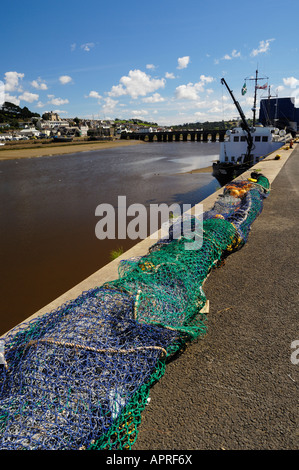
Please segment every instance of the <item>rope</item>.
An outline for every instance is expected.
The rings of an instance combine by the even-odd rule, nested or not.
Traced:
[[[137,352],[137,351],[154,349],[152,350],[160,350],[162,353],[162,357],[168,355],[165,349],[161,347],[155,346],[148,346],[132,348],[127,350],[121,349],[114,349],[110,348],[104,349],[100,349],[88,346],[81,345],[73,343],[57,341],[50,338],[46,339],[32,340],[28,342],[25,348],[36,345],[39,343],[56,344],[54,345],[60,346],[71,347],[88,351],[91,351],[99,353],[109,353],[114,354],[118,353],[123,354],[129,354]]]

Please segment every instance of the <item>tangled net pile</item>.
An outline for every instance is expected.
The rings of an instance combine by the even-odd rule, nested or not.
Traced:
[[[200,249],[185,249],[185,243],[195,242],[183,236],[175,239],[172,235],[175,224],[182,224],[184,216],[174,222],[167,238],[163,238],[153,245],[145,256],[121,262],[119,268],[119,278],[84,293],[76,299],[41,317],[20,325],[5,335],[5,355],[0,368],[0,449],[130,449],[136,440],[142,412],[146,404],[151,386],[164,374],[166,361],[190,341],[206,333],[206,315],[201,311],[206,303],[203,284],[212,268],[218,265],[228,254],[241,248],[247,240],[252,223],[262,210],[263,200],[269,191],[269,182],[262,174],[254,179],[228,184],[212,209],[203,214],[202,245]]]

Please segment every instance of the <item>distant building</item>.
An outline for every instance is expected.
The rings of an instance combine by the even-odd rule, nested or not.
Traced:
[[[40,133],[40,132],[33,127],[29,128],[25,128],[19,131],[19,134],[22,136],[32,137],[33,136],[38,137]]]
[[[79,127],[80,135],[83,136],[87,136],[87,135],[89,128],[87,125],[80,125]]]
[[[114,128],[109,126],[99,126],[95,128],[89,128],[89,131],[88,129],[87,134],[90,140],[96,140],[104,137],[107,138],[112,138],[114,134]]]
[[[61,121],[61,119],[57,113],[52,111],[51,112],[47,112],[42,115],[42,117],[44,120],[53,121]]]
[[[155,128],[150,127],[146,127],[142,126],[144,127],[139,127],[137,130],[138,133],[146,133],[144,134],[155,132],[158,130]]]
[[[273,98],[263,99],[260,101],[260,105],[259,120],[261,124],[266,125],[273,124],[278,127],[283,128],[285,127],[293,129],[296,133],[299,128],[299,108],[295,107],[295,97],[289,97],[287,98]]]
[[[58,120],[45,120],[38,118],[36,121],[36,128],[40,130],[48,129],[52,129],[62,127],[69,127],[69,122],[66,120],[64,120],[64,121],[60,119]]]

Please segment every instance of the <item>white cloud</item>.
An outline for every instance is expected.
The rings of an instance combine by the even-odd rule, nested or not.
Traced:
[[[213,106],[215,107],[212,107],[208,110],[212,113],[219,113],[221,112],[221,108],[218,106]]]
[[[5,92],[4,81],[3,83],[0,79],[0,105],[1,107],[5,100]]]
[[[159,93],[154,93],[153,95],[142,99],[143,102],[150,103],[154,103],[166,101],[165,100]]]
[[[195,112],[194,115],[195,116],[200,118],[204,116],[205,115],[201,112]]]
[[[76,43],[73,43],[73,45],[72,43],[70,47],[72,52],[75,51],[76,47]]]
[[[41,78],[36,79],[38,80],[33,80],[31,83],[32,86],[37,89],[43,90],[47,90],[48,88],[45,82],[42,81]]]
[[[236,109],[235,105],[232,103],[226,103],[228,104],[224,104],[222,109],[221,110],[223,112],[228,112],[235,113]],[[250,105],[250,110],[252,107],[252,100],[250,100],[249,107]],[[220,105],[219,108],[220,109]]]
[[[49,102],[49,104],[52,104],[56,106],[59,106],[70,103],[68,99],[56,98],[52,96],[54,95],[48,95],[48,97],[52,97],[51,98]]]
[[[59,79],[60,83],[63,85],[67,84],[71,82],[72,82],[72,78],[71,77],[67,75],[62,75],[64,76],[60,76]]]
[[[151,70],[155,70],[156,66],[152,64],[148,64],[147,63],[146,68]]]
[[[241,53],[239,52],[236,51],[238,50],[233,50],[231,56],[232,54],[232,57],[236,58],[241,57]]]
[[[5,88],[6,92],[15,91],[22,91],[22,89],[19,85],[19,80],[24,78],[24,73],[19,73],[14,71],[10,71],[5,73]]]
[[[15,96],[13,96],[9,94],[5,93],[5,101],[12,103],[18,106],[20,105],[20,99]]]
[[[241,53],[240,53],[236,49],[232,50],[231,54],[225,54],[222,58],[222,60],[232,60],[232,59],[241,57]],[[215,64],[219,64],[219,59],[215,59],[214,62]]]
[[[37,100],[38,100],[39,96],[40,95],[28,92],[24,92],[23,94],[19,96],[19,99],[27,102],[31,103]]]
[[[113,96],[115,97],[125,95],[128,93],[126,91],[121,84],[117,85],[112,86],[110,93],[109,91],[108,94],[109,96]]]
[[[278,93],[282,92],[285,88],[285,87],[281,85],[276,88],[277,93]]]
[[[134,70],[129,72],[129,76],[125,76],[121,78],[120,82],[124,85],[126,89],[128,94],[133,98],[137,98],[139,96],[143,96],[156,90],[159,88],[164,88],[165,84],[165,79],[152,79],[150,76],[139,70]]]
[[[220,116],[223,116],[223,112],[231,113],[235,111],[235,105],[231,103],[227,103],[225,104],[219,100],[209,100],[197,102],[196,105],[199,110],[194,113],[195,116],[209,120],[209,119],[213,119],[217,120],[221,118]]]
[[[166,72],[165,75],[166,78],[169,79],[175,79],[175,75],[172,73],[170,73]]]
[[[183,56],[185,57],[178,58],[178,64],[177,69],[183,69],[187,67],[189,63],[190,59],[190,57],[188,56]]]
[[[175,95],[177,99],[182,99],[195,100],[199,99],[198,92],[203,90],[197,85],[199,84],[188,83],[190,84],[185,85],[181,85],[176,88]]]
[[[102,110],[104,114],[111,114],[113,113],[115,108],[118,103],[118,100],[113,100],[112,98],[108,97],[104,99],[105,103],[102,107]]]
[[[221,105],[221,102],[219,100],[215,99],[216,100],[207,100],[200,102],[197,103],[198,107],[208,108],[211,109],[213,107],[217,107]]]
[[[263,40],[259,42],[259,45],[257,49],[253,49],[250,55],[253,56],[253,57],[258,55],[259,54],[264,53],[268,51],[270,47],[270,43],[276,39],[266,39],[268,40]]]
[[[130,112],[132,116],[138,118],[142,119],[143,117],[148,115],[148,111],[142,109],[140,110],[131,110]]]
[[[82,49],[87,52],[89,52],[94,46],[95,48],[95,44],[92,42],[88,42],[90,43],[86,43],[81,45],[81,49]]]
[[[56,109],[54,110],[53,111],[53,112],[59,114],[59,115],[62,114],[67,114],[68,112],[64,110]]]
[[[211,83],[214,79],[213,77],[209,76],[201,75],[200,77],[200,81],[194,84],[193,83],[189,83],[186,85],[181,85],[176,88],[175,95],[177,99],[179,99],[198,100],[199,98],[198,93],[203,91],[206,83]]]
[[[299,104],[299,88],[295,89],[295,90],[291,92],[291,97],[294,97],[295,99],[295,104],[297,108]]]
[[[284,85],[289,87],[293,89],[299,86],[299,80],[294,77],[289,77],[287,78],[283,78],[283,81]]]
[[[94,98],[100,100],[102,97],[98,92],[94,91],[90,91],[89,96],[88,94],[87,98],[89,97]]]
[[[45,104],[40,101],[39,101],[36,106],[36,107],[41,108],[45,106]]]
[[[210,76],[206,76],[202,74],[200,77],[201,82],[206,83],[210,83],[214,81],[214,78]]]
[[[247,95],[244,100],[244,97],[242,101],[242,105],[244,104],[246,106],[250,106],[252,109],[252,97],[251,97]]]
[[[165,79],[154,79],[144,72],[140,70],[136,69],[134,70],[130,70],[128,76],[121,77],[119,85],[113,86],[111,90],[108,94],[110,96],[115,96],[128,95],[135,99],[139,97],[155,91],[159,88],[164,88],[165,84]]]

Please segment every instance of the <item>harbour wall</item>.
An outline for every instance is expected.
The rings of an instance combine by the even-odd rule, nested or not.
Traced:
[[[157,231],[138,243],[119,257],[109,263],[69,290],[36,312],[21,323],[25,323],[54,310],[67,302],[76,298],[86,291],[118,278],[118,269],[120,259],[129,259],[134,257],[143,256],[147,253],[149,248],[157,241],[161,238],[161,230]],[[236,179],[247,179],[250,175],[252,171],[257,170],[266,176],[271,184],[274,180],[286,162],[293,151],[287,144],[277,151],[270,154],[262,161],[253,166],[250,170],[241,175]],[[221,188],[196,205],[195,209],[201,204],[202,210],[204,212],[212,208],[219,195],[223,193],[223,188]],[[276,155],[280,155],[280,159],[275,159]],[[299,145],[294,143],[294,146]]]

